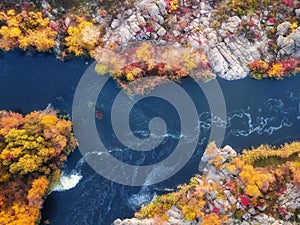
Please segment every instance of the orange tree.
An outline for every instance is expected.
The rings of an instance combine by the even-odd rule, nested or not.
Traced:
[[[58,33],[49,27],[49,19],[43,17],[41,12],[27,11],[23,10],[21,13],[16,13],[14,9],[12,9],[5,12],[4,11],[0,12],[0,21],[3,25],[0,29],[0,48],[1,48],[7,51],[12,49],[16,47],[19,47],[24,50],[29,49],[27,48],[32,47],[40,51],[46,51],[54,47],[55,43],[54,37]]]
[[[25,116],[14,112],[0,111],[0,224],[14,225],[19,224],[32,225],[38,222],[44,198],[49,191],[50,187],[60,176],[62,165],[68,154],[72,151],[76,144],[75,140],[72,134],[71,122],[61,118],[58,118],[55,111],[49,110],[40,112],[33,112]]]

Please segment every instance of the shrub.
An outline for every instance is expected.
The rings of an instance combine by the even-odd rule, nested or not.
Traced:
[[[135,216],[140,219],[147,218],[160,218],[165,221],[168,221],[167,211],[174,207],[181,211],[186,220],[202,220],[202,224],[213,224],[220,225],[229,223],[229,219],[232,221],[236,220],[240,221],[244,214],[249,215],[249,208],[256,211],[255,218],[260,212],[264,215],[278,215],[287,212],[291,212],[295,217],[290,217],[290,221],[293,221],[297,214],[296,206],[292,204],[282,210],[280,200],[284,198],[286,187],[292,187],[292,190],[299,190],[300,180],[299,172],[300,164],[300,142],[295,142],[290,144],[286,144],[277,149],[264,145],[252,150],[246,150],[240,155],[230,160],[224,160],[220,168],[215,168],[215,158],[219,156],[212,156],[212,160],[209,160],[208,171],[203,172],[203,176],[197,175],[191,179],[189,184],[180,186],[177,191],[166,195],[158,196],[147,206],[143,206]],[[274,163],[271,157],[277,157],[278,161]],[[206,152],[210,151],[211,145],[207,148]],[[290,197],[289,201],[293,201]]]
[[[100,29],[94,25],[90,22],[83,20],[85,19],[80,19],[77,24],[68,28],[68,36],[65,38],[67,49],[70,53],[74,53],[77,56],[91,54],[92,51],[98,46],[101,41],[100,34]]]
[[[250,71],[249,75],[253,78],[258,79],[267,78],[276,79],[278,80],[295,74],[300,71],[299,64],[300,66],[300,62],[298,59],[292,58],[288,58],[290,59],[284,59],[280,61],[277,61],[272,63],[263,61],[264,60],[256,60],[252,62],[252,63],[248,65]]]
[[[180,47],[176,47],[171,45],[161,46],[157,46],[153,44],[143,42],[126,48],[122,51],[115,51],[108,48],[99,48],[95,51],[94,56],[98,63],[95,69],[100,74],[110,73],[118,81],[119,85],[126,88],[130,87],[131,92],[137,92],[142,93],[144,92],[138,82],[139,78],[153,76],[164,77],[168,79],[177,81],[189,75],[196,79],[201,79],[205,80],[214,78],[214,76],[210,69],[206,56],[199,51],[195,51],[190,48]],[[166,79],[160,79],[162,83]],[[159,79],[155,79],[155,84]],[[136,87],[135,84],[139,84]]]
[[[43,17],[41,12],[25,11],[20,12],[22,13],[17,13],[12,9],[5,12],[0,12],[0,22],[4,23],[0,30],[0,48],[1,48],[7,51],[16,47],[20,47],[21,49],[25,50],[31,47],[35,48],[39,51],[46,51],[54,47],[55,43],[54,39],[56,32],[49,27],[49,19]]]

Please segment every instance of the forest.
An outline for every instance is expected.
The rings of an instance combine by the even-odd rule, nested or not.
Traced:
[[[0,111],[0,224],[13,225],[30,225],[38,223],[40,219],[40,212],[45,198],[50,191],[52,186],[59,180],[63,163],[76,145],[72,132],[72,123],[66,119],[58,117],[53,109],[47,109],[43,111],[36,111],[24,116],[18,113],[7,111]]]

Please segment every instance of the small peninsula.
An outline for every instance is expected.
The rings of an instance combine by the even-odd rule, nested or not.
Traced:
[[[71,122],[57,116],[56,111],[49,108],[43,111],[36,111],[24,116],[18,113],[7,111],[0,111],[0,211],[0,224],[23,225],[29,225],[38,224],[41,216],[40,211],[43,205],[44,200],[50,192],[52,187],[57,183],[61,175],[62,166],[67,157],[77,144],[72,133],[72,126]]]
[[[228,145],[223,148],[217,148],[214,142],[208,145],[200,163],[199,168],[203,173],[192,178],[189,184],[181,185],[176,192],[158,196],[148,205],[143,207],[135,214],[136,218],[123,220],[118,219],[113,223],[116,225],[142,225],[160,224],[169,225],[173,224],[182,225],[194,225],[198,224],[207,225],[238,224],[257,224],[276,225],[283,224],[288,225],[299,224],[300,220],[300,179],[299,175],[300,167],[300,142],[294,142],[289,144],[286,144],[277,149],[264,145],[255,149],[245,150],[239,155]]]

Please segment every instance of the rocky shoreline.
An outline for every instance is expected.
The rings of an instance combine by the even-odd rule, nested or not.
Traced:
[[[122,220],[118,219],[114,221],[114,225],[150,225],[159,224],[170,225],[174,224],[179,225],[195,225],[228,224],[232,225],[237,224],[247,225],[251,224],[272,225],[289,225],[298,224],[300,220],[300,198],[299,185],[292,180],[282,178],[283,185],[267,177],[271,174],[276,174],[276,167],[280,168],[280,163],[272,166],[271,158],[261,166],[256,165],[259,160],[268,159],[268,157],[277,155],[278,157],[287,158],[292,162],[290,156],[294,154],[294,150],[289,153],[290,149],[296,147],[297,143],[283,146],[282,149],[274,150],[262,147],[258,149],[244,152],[243,154],[239,155],[228,145],[222,148],[217,148],[212,142],[207,148],[202,158],[198,169],[204,173],[201,175],[196,175],[189,184],[181,186],[178,191],[164,196],[159,197],[147,206],[142,207],[141,211],[136,214],[136,218]],[[265,194],[256,193],[253,188],[257,185],[260,186],[259,190]],[[281,187],[277,190],[272,186],[272,182]],[[251,171],[249,165],[253,165],[255,172]],[[259,177],[261,176],[263,184],[259,184]],[[251,185],[252,179],[256,180],[254,186]],[[146,214],[152,218],[144,218]],[[243,162],[248,162],[242,166]],[[239,157],[242,161],[238,161]],[[242,170],[236,169],[238,167]]]
[[[268,22],[266,28],[262,28],[262,18],[257,15],[240,17],[235,15],[230,17],[220,24],[218,28],[213,28],[217,15],[218,11],[211,6],[208,1],[195,1],[183,4],[183,8],[187,9],[184,14],[180,14],[166,20],[163,20],[167,14],[166,4],[164,0],[144,0],[137,3],[135,8],[127,10],[124,14],[113,20],[104,37],[105,41],[110,42],[114,41],[125,47],[130,41],[150,40],[160,45],[164,45],[168,41],[172,40],[176,43],[186,45],[203,52],[207,57],[213,71],[226,80],[232,80],[244,78],[248,75],[249,71],[248,65],[255,60],[263,57],[271,61],[277,59],[288,57],[300,58],[300,29],[299,27],[289,34],[285,36],[292,23],[284,22],[274,27],[274,23]],[[250,26],[256,33],[258,37],[253,40],[249,40],[244,34],[239,34],[241,24],[251,20],[254,24]],[[269,43],[271,40],[267,37],[267,29],[277,29],[276,39],[272,41],[277,43],[278,47],[278,52],[273,52],[269,50]],[[154,21],[154,26],[152,31],[142,26],[149,21]],[[296,12],[298,17],[300,16],[299,8]],[[168,30],[170,23],[172,28]]]
[[[271,63],[277,60],[292,58],[300,59],[300,28],[294,18],[300,20],[300,12],[298,0],[291,3],[283,2],[265,9],[260,9],[248,15],[241,15],[237,14],[227,15],[222,14],[222,1],[180,0],[138,0],[131,7],[118,10],[118,13],[112,15],[98,3],[93,2],[85,4],[88,9],[93,8],[88,16],[94,25],[90,30],[79,30],[86,43],[74,43],[77,47],[81,44],[79,54],[83,54],[83,49],[93,57],[93,48],[104,49],[115,49],[119,51],[127,48],[131,42],[150,42],[158,46],[171,45],[189,46],[194,50],[201,51],[207,58],[212,71],[226,80],[234,80],[244,78],[249,74],[249,64],[258,59],[262,59]],[[62,9],[53,8],[46,0],[38,1],[42,14],[50,20],[49,25],[56,33],[54,51],[61,59],[67,58],[70,53],[70,46],[66,45],[65,37],[70,35],[70,27],[77,23],[75,15]],[[284,12],[278,12],[274,15],[272,10],[279,5]],[[29,8],[29,3],[24,0],[22,10]]]
[[[180,20],[189,20],[186,27],[182,28],[175,25],[174,29],[170,31],[177,42],[186,45],[190,45],[194,49],[198,49],[206,55],[211,66],[214,72],[224,79],[231,80],[245,78],[248,74],[249,70],[246,66],[256,59],[262,57],[257,48],[246,39],[241,37],[234,37],[234,40],[231,40],[226,36],[228,31],[232,34],[237,31],[241,19],[236,16],[230,18],[220,26],[224,28],[217,30],[210,27],[213,16],[212,7],[200,1],[198,5],[193,5],[193,10]],[[111,42],[112,40],[125,45],[130,41],[151,40],[158,44],[166,44],[165,36],[167,32],[165,26],[165,22],[162,16],[166,15],[166,5],[163,0],[155,1],[144,0],[137,5],[134,11],[130,11],[132,14],[128,18],[116,19],[111,23],[111,28],[104,37],[104,39]],[[148,32],[146,27],[143,31],[139,25],[146,22],[146,20],[155,20],[155,26],[153,32]],[[147,10],[149,14],[142,13]],[[256,43],[258,47],[261,43]],[[199,29],[201,26],[201,32]]]

